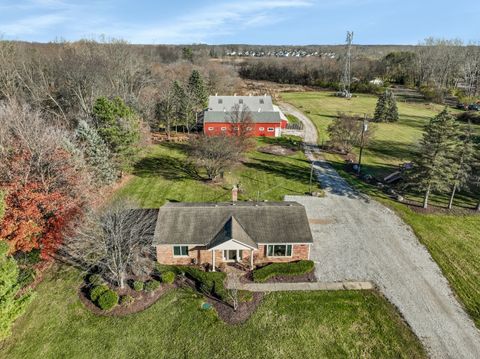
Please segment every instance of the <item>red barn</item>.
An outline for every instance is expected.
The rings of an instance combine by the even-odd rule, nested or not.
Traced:
[[[240,122],[235,118],[241,117],[237,113],[248,114],[249,122],[243,125],[246,126],[245,130],[252,133],[252,136],[259,136],[280,137],[282,129],[286,128],[288,121],[286,117],[277,106],[273,105],[271,97],[266,95],[262,96],[219,96],[215,95],[209,97],[208,109],[203,112],[203,130],[206,135],[213,135],[230,134],[239,130]]]

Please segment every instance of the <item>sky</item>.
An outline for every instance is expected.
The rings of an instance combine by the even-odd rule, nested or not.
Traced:
[[[263,44],[280,45],[337,44],[345,42],[346,30],[354,31],[354,44],[417,44],[429,36],[448,39],[460,39],[466,42],[480,42],[480,0],[458,0],[454,2],[443,0],[258,0],[130,0],[70,0],[0,0],[0,39],[45,42],[63,40],[74,41],[82,38],[97,39],[101,37],[122,39],[131,43],[150,44],[191,44],[196,43],[219,44]]]

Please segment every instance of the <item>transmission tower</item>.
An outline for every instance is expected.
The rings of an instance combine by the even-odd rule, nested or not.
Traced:
[[[342,83],[342,90],[343,96],[347,98],[351,98],[350,88],[351,84],[351,48],[353,37],[353,32],[348,31],[347,33],[346,42],[346,56],[345,61],[344,70],[341,83]]]

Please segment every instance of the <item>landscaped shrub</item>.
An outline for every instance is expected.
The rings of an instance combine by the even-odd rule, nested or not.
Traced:
[[[93,286],[98,286],[104,284],[105,284],[105,282],[100,274],[91,274],[88,278],[88,282]]]
[[[276,276],[292,276],[305,274],[311,272],[314,268],[314,262],[309,260],[301,260],[297,262],[283,263],[274,263],[253,271],[253,278],[255,282],[265,282],[270,278]]]
[[[109,290],[109,287],[105,285],[100,285],[93,287],[90,292],[90,299],[94,302],[96,302],[103,293]]]
[[[134,302],[134,298],[132,296],[128,295],[122,295],[120,299],[120,304],[124,306],[128,306]]]
[[[156,267],[157,271],[161,273],[172,272],[178,275],[184,275],[195,282],[197,287],[201,292],[205,292],[214,296],[221,300],[225,300],[229,297],[224,286],[224,282],[226,274],[222,272],[205,272],[194,267],[186,266],[170,266],[158,264]]]
[[[110,289],[108,289],[108,290],[102,293],[98,299],[97,303],[99,307],[103,310],[109,310],[116,306],[118,304],[119,298],[118,294],[114,291]]]
[[[138,292],[143,290],[144,288],[144,282],[140,281],[134,281],[133,284],[133,289]]]
[[[162,282],[167,284],[171,284],[174,282],[175,278],[175,273],[171,271],[168,271],[161,274],[161,278]]]
[[[154,291],[160,287],[160,282],[156,280],[150,280],[145,283],[145,288],[144,286],[145,291],[149,292],[153,292]]]

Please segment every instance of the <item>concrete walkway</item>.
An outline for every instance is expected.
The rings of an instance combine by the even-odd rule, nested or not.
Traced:
[[[360,282],[346,281],[344,282],[309,282],[287,283],[240,283],[237,289],[241,290],[245,290],[253,292],[264,292],[287,291],[320,291],[343,290],[370,290],[374,289],[373,283],[368,281]],[[226,287],[229,287],[227,281]]]
[[[354,190],[342,178],[321,156],[317,143],[317,131],[312,122],[301,111],[286,103],[283,107],[285,112],[293,114],[305,124],[306,155],[314,163],[315,173],[326,194],[325,198],[318,198],[303,196],[286,196],[286,200],[297,201],[305,206],[314,240],[311,250],[311,258],[316,264],[316,276],[319,281],[331,282],[342,281],[373,281],[378,289],[395,305],[433,358],[480,358],[480,333],[455,296],[442,272],[425,247],[420,243],[411,229],[390,209]]]

